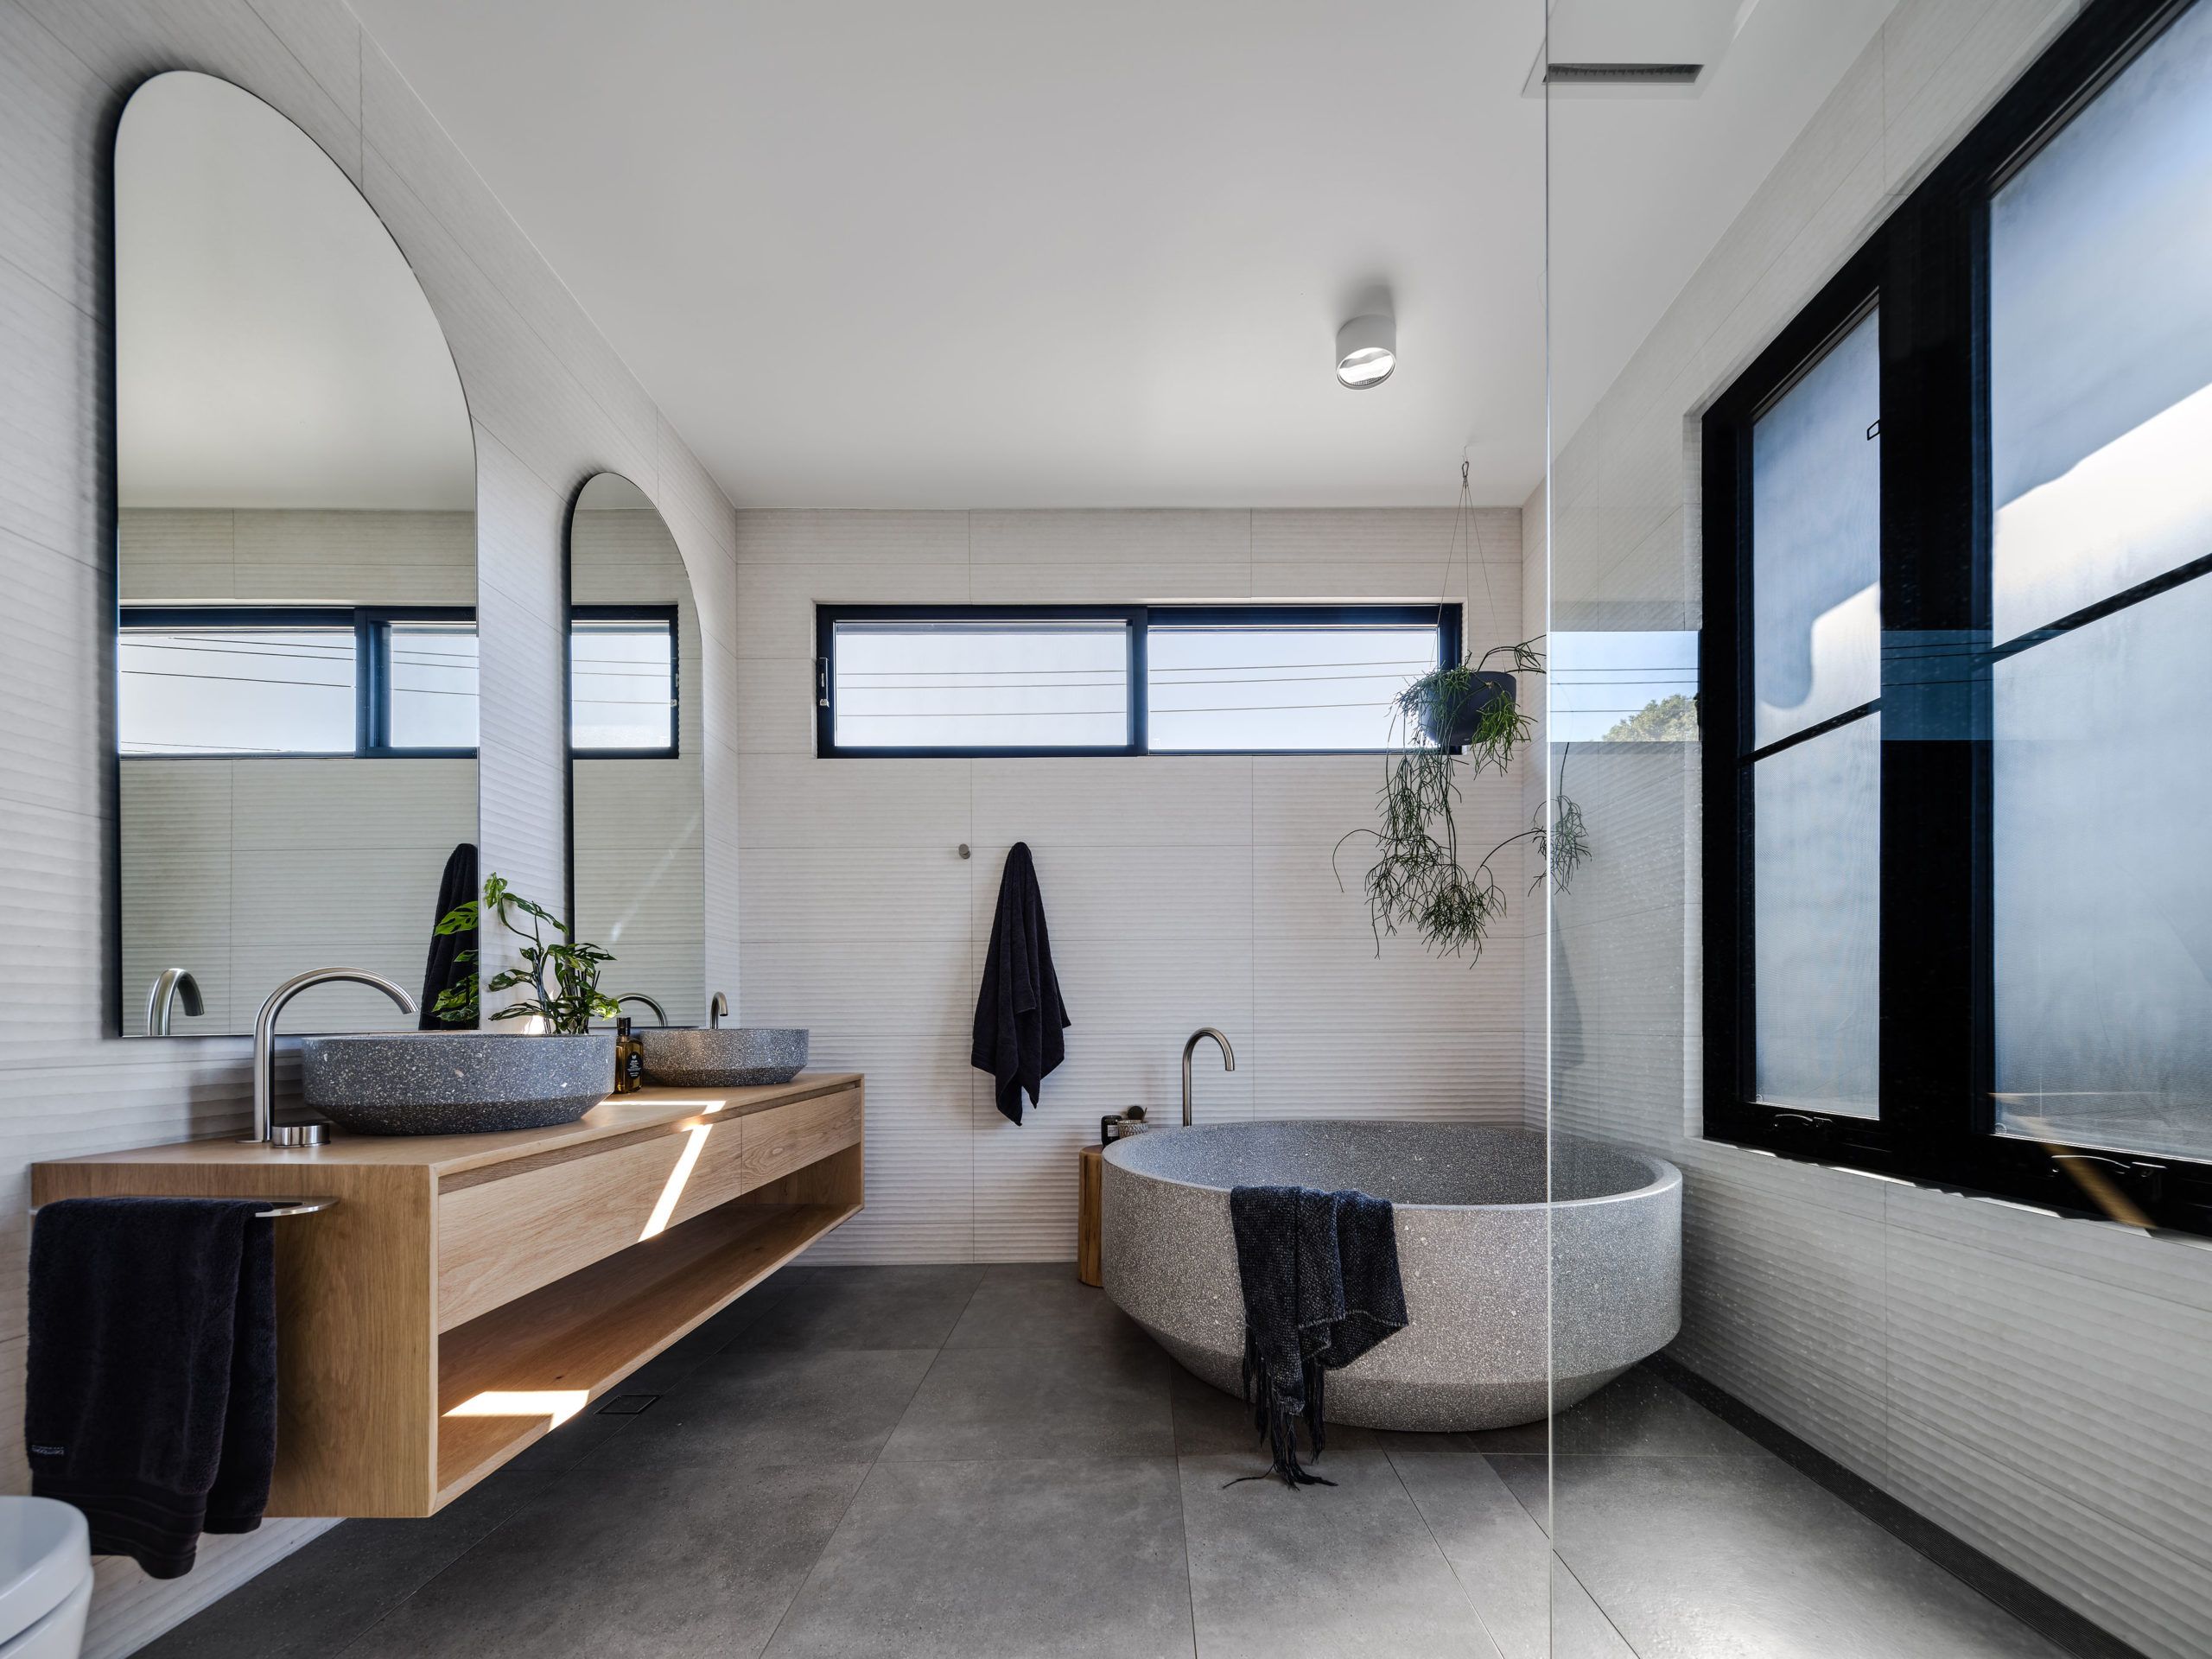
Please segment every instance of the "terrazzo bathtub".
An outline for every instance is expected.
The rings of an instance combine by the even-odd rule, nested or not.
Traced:
[[[1107,1294],[1198,1377],[1232,1394],[1240,1389],[1243,1322],[1230,1217],[1230,1188],[1241,1184],[1360,1190],[1392,1201],[1409,1325],[1328,1379],[1327,1419],[1375,1428],[1427,1431],[1483,1429],[1532,1421],[1573,1405],[1672,1339],[1679,1328],[1681,1173],[1669,1163],[1593,1143],[1555,1142],[1548,1203],[1546,1137],[1535,1131],[1451,1122],[1316,1120],[1160,1129],[1116,1142],[1106,1150],[1103,1195],[1103,1282]],[[1548,1262],[1558,1264],[1549,1290],[1556,1340],[1547,1344]]]

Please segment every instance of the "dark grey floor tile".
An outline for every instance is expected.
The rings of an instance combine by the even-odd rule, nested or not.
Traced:
[[[1544,1421],[1460,1435],[1467,1448],[1481,1453],[1631,1456],[1767,1455],[1754,1442],[1653,1372],[1636,1367],[1548,1424]]]
[[[583,1460],[585,1469],[634,1460],[657,1467],[690,1465],[719,1480],[743,1465],[871,1459],[883,1448],[936,1356],[934,1351],[753,1350],[740,1347],[704,1359],[628,1428]]]
[[[1437,1543],[1450,1563],[1491,1638],[1507,1659],[1636,1659],[1571,1574],[1554,1569],[1544,1533],[1486,1458],[1429,1450],[1393,1442],[1389,1456]]]
[[[1553,1459],[1553,1524],[1559,1555],[1637,1652],[1648,1656],[1756,1653],[1763,1659],[1826,1659],[1843,1653],[1871,1659],[2061,1659],[2061,1650],[1834,1496],[1772,1457],[1576,1457]],[[1541,1499],[1537,1459],[1501,1458],[1496,1465],[1524,1506]]]
[[[952,1348],[1047,1346],[1123,1347],[1152,1344],[1152,1338],[1099,1289],[1084,1285],[1076,1276],[1073,1263],[996,1264],[988,1269],[945,1345]]]
[[[876,1465],[771,1644],[770,1659],[1140,1659],[1193,1653],[1175,1463],[1171,1459],[1066,1459]]]
[[[1492,1659],[1497,1653],[1459,1581],[1386,1455],[1370,1450],[1328,1453],[1324,1471],[1338,1484],[1292,1490],[1268,1479],[1224,1484],[1252,1471],[1249,1457],[1185,1457],[1179,1463],[1195,1624],[1200,1659],[1296,1659],[1296,1656],[1388,1655],[1395,1659]]]
[[[155,1659],[232,1659],[245,1654],[262,1659],[328,1656],[454,1561],[544,1488],[547,1478],[502,1471],[432,1517],[416,1520],[357,1520],[342,1522],[139,1650]]]
[[[1149,1342],[1143,1349],[946,1349],[938,1355],[881,1455],[891,1462],[1066,1457],[1165,1457],[1174,1452],[1168,1358]]]
[[[757,1656],[765,1646],[868,1471],[861,1462],[737,1470],[649,1469],[618,1462],[548,1482],[531,1502],[346,1649],[348,1659],[494,1659],[495,1655],[531,1659],[684,1659],[690,1656]]]
[[[1263,1442],[1253,1421],[1251,1409],[1237,1397],[1218,1390],[1177,1364],[1173,1367],[1172,1395],[1177,1455],[1242,1455],[1258,1458],[1256,1467],[1265,1468],[1268,1462]],[[1376,1449],[1381,1440],[1373,1431],[1349,1425],[1332,1424],[1325,1427],[1323,1461],[1334,1451]],[[1327,1472],[1316,1464],[1316,1472]]]
[[[738,1335],[733,1345],[753,1348],[858,1349],[935,1348],[945,1343],[986,1271],[975,1264],[906,1267],[787,1268],[777,1276],[785,1282],[784,1294],[767,1313]]]

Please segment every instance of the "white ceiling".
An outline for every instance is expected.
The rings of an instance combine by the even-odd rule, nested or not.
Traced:
[[[312,140],[275,110],[227,81],[178,71],[152,78],[130,98],[119,124],[115,162],[119,502],[126,507],[472,510],[475,496],[474,435],[461,385],[441,328],[409,265],[350,180]]]
[[[1135,0],[1090,7],[1022,0],[812,0],[713,5],[672,0],[353,0],[367,26],[740,505],[1414,505],[1450,501],[1466,445],[1478,500],[1517,504],[1543,473],[1544,105],[1519,94],[1541,35],[1541,0]],[[1887,13],[1892,0],[1760,0],[1697,99],[1558,102],[1552,109],[1558,430],[1571,432]],[[1380,390],[1347,393],[1330,372],[1334,331],[1376,284],[1392,295],[1402,365]]]

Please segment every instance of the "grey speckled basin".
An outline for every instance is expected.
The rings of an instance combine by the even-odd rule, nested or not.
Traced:
[[[650,1081],[678,1087],[728,1087],[779,1084],[791,1081],[808,1064],[810,1033],[809,1028],[644,1027],[634,1033],[642,1039],[644,1065]]]
[[[443,1135],[540,1128],[574,1122],[611,1093],[614,1036],[611,1031],[577,1035],[518,1035],[492,1033],[432,1033],[308,1037],[302,1039],[302,1090],[306,1104],[346,1130],[375,1135]]]
[[[1670,1163],[1592,1143],[1554,1142],[1548,1203],[1546,1137],[1534,1131],[1451,1122],[1314,1120],[1155,1130],[1109,1146],[1103,1175],[1103,1285],[1109,1295],[1199,1377],[1231,1393],[1239,1389],[1243,1324],[1228,1202],[1232,1185],[1278,1184],[1363,1191],[1392,1201],[1409,1325],[1328,1379],[1329,1420],[1388,1430],[1473,1430],[1532,1421],[1573,1405],[1674,1338],[1679,1327],[1681,1174]]]

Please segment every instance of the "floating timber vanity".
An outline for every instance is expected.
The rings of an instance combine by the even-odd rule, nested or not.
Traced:
[[[573,1125],[506,1134],[412,1137],[341,1136],[320,1147],[286,1149],[212,1139],[34,1166],[32,1201],[124,1195],[335,1198],[330,1211],[276,1224],[280,1351],[279,1448],[268,1513],[284,1516],[424,1516],[435,1512],[861,1208],[863,1081],[857,1074],[815,1074],[778,1086],[723,1090],[651,1089],[603,1103]]]

